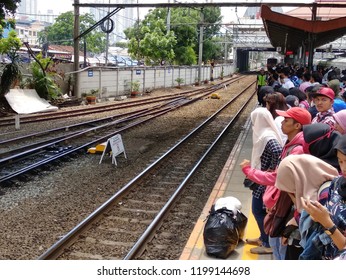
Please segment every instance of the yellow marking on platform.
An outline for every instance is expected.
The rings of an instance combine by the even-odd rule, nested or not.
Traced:
[[[253,239],[251,238],[256,238],[261,235],[260,234],[257,224],[257,223],[251,211],[249,211],[249,215],[245,234],[244,241],[244,243],[247,238]],[[243,253],[241,259],[244,260],[258,260],[259,255],[250,253],[250,249],[256,246],[245,244],[243,249]]]

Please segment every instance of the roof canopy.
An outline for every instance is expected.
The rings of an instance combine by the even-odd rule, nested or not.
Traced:
[[[281,46],[281,52],[292,51],[297,53],[301,46],[307,46],[312,42],[314,48],[318,47],[333,41],[346,34],[346,17],[342,17],[335,19],[325,21],[315,20],[307,20],[294,17],[272,11],[267,5],[261,5],[261,15],[266,32],[272,45],[276,48]]]

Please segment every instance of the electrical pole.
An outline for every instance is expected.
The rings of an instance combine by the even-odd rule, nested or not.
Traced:
[[[74,69],[75,73],[73,74],[74,76],[74,90],[73,95],[77,97],[81,97],[79,95],[79,82],[78,73],[76,73],[79,69],[79,39],[80,19],[79,8],[78,3],[79,5],[79,0],[74,0]]]
[[[107,67],[108,63],[108,58],[109,42],[109,32],[107,32],[106,35],[106,48],[105,53],[106,53],[105,57],[106,55],[105,60],[105,64]],[[109,26],[110,20],[107,20],[107,30],[109,30]],[[108,15],[110,12],[110,7],[108,7]],[[110,4],[110,0],[109,0],[109,4]]]
[[[203,27],[204,22],[204,18],[203,9],[202,7],[200,14],[200,28],[199,41],[199,49],[198,66],[198,82],[200,85],[201,81],[201,77],[202,63],[203,45],[203,33],[204,25]]]
[[[226,30],[225,35],[225,42],[224,57],[224,64],[226,64],[227,60],[228,53],[227,48],[228,50],[227,46],[228,48],[227,44],[228,34],[227,36],[228,30]]]
[[[171,12],[170,7],[168,7],[167,14],[167,34],[169,34],[170,30],[170,22]],[[170,0],[168,0],[168,3],[170,3]]]

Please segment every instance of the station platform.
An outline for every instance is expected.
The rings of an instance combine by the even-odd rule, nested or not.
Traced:
[[[201,214],[192,232],[180,257],[180,260],[221,260],[207,255],[205,250],[203,238],[203,229],[210,210],[212,206],[218,198],[223,197],[231,196],[235,197],[241,201],[242,205],[241,211],[248,217],[247,227],[246,225],[244,240],[247,238],[256,238],[260,235],[258,227],[251,210],[251,205],[252,195],[250,190],[246,189],[243,185],[243,181],[245,177],[239,165],[243,159],[251,159],[252,143],[251,119],[249,118],[244,127],[243,131],[239,136],[235,145],[227,161]],[[255,246],[249,245],[242,241],[241,241],[233,252],[229,256],[226,260],[273,260],[273,254],[260,255],[250,253],[250,249]]]

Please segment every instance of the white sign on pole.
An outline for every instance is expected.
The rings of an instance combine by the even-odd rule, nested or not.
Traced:
[[[112,164],[115,163],[113,164],[117,165],[116,158],[116,156],[121,155],[119,154],[124,153],[124,157],[127,158],[121,136],[120,134],[117,134],[107,140],[106,146],[102,154],[99,164],[101,163],[103,158],[105,154],[112,152],[111,156],[112,158]]]

